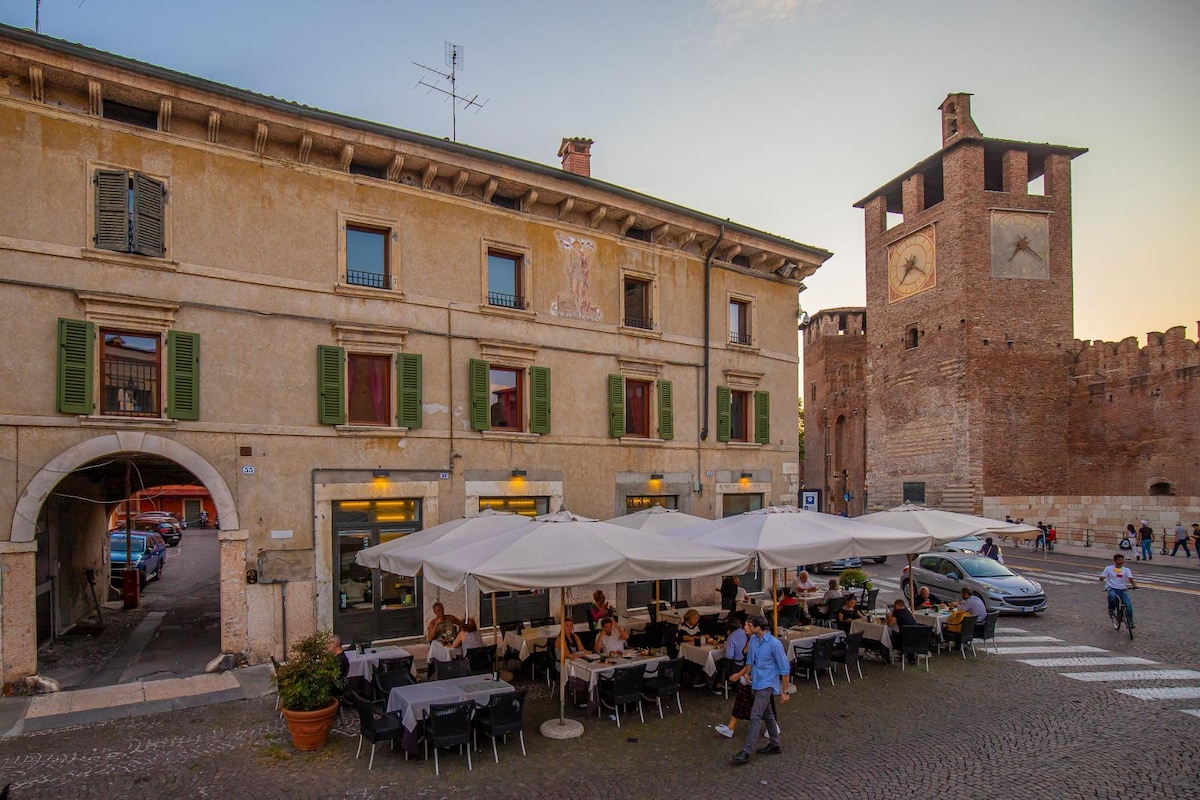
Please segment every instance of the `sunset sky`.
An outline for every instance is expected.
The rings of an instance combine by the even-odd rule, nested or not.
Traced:
[[[45,34],[264,94],[437,136],[450,136],[450,110],[443,98],[416,85],[423,73],[412,61],[442,69],[445,41],[462,45],[466,56],[458,88],[486,103],[482,111],[459,113],[459,141],[552,165],[562,136],[592,137],[594,177],[835,252],[799,298],[805,311],[865,303],[862,215],[851,203],[940,148],[938,105],[950,91],[973,92],[973,116],[985,136],[1088,147],[1074,163],[1075,332],[1078,338],[1115,340],[1184,324],[1193,339],[1200,313],[1200,258],[1190,246],[1200,212],[1200,2],[1174,1],[1011,0],[1007,2],[832,0],[706,0],[441,2],[290,0],[43,0],[40,29]],[[0,0],[0,23],[33,29],[35,0]]]

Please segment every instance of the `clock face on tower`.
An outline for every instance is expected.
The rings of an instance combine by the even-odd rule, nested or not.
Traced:
[[[1049,279],[1048,261],[1049,257],[1048,214],[1001,210],[993,210],[991,217],[991,262],[992,276],[996,278]]]
[[[936,285],[936,245],[934,228],[932,225],[903,238],[888,247],[888,273],[889,303],[893,303],[932,288]]]

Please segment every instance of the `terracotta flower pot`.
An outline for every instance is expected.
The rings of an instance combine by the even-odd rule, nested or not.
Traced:
[[[301,751],[314,751],[323,748],[327,743],[334,719],[338,712],[338,704],[336,700],[325,708],[310,712],[292,711],[285,709],[282,712],[288,726],[295,749]]]

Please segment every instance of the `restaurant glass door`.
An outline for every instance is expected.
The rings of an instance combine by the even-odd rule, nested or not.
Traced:
[[[723,494],[722,517],[727,518],[739,514],[763,508],[763,495],[759,493],[752,493],[748,494]],[[739,576],[740,585],[749,593],[761,592],[763,587],[762,575],[752,570]]]
[[[656,596],[655,586],[656,582],[658,586],[657,596],[660,601],[672,602],[675,598],[675,580],[646,580],[626,583],[626,609],[646,608]],[[627,496],[625,504],[627,515],[656,505],[669,510],[676,510],[678,506],[678,495],[642,495],[640,496]]]
[[[416,635],[423,632],[421,613],[421,580],[416,578],[396,575],[383,570],[366,568],[355,563],[355,554],[369,547],[391,541],[421,529],[421,499],[399,499],[394,500],[345,501],[333,503],[333,527],[335,551],[334,582],[337,588],[334,600],[334,631],[347,642]]]
[[[496,615],[501,623],[549,617],[549,594],[545,589],[495,593]],[[489,509],[514,513],[529,517],[533,517],[549,513],[549,497],[529,496],[507,496],[503,497],[481,497],[479,503],[480,510]],[[479,593],[479,626],[484,627],[493,626],[491,594]]]

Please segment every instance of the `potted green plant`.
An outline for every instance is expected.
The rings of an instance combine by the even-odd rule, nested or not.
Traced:
[[[278,665],[273,679],[278,691],[280,706],[292,737],[294,748],[303,751],[317,750],[325,746],[338,709],[338,697],[344,685],[338,657],[330,648],[331,635],[329,631],[319,631],[294,643],[288,662]]]
[[[861,588],[868,591],[873,587],[865,572],[859,569],[847,569],[842,572],[839,578],[839,585],[844,589],[857,588]]]

